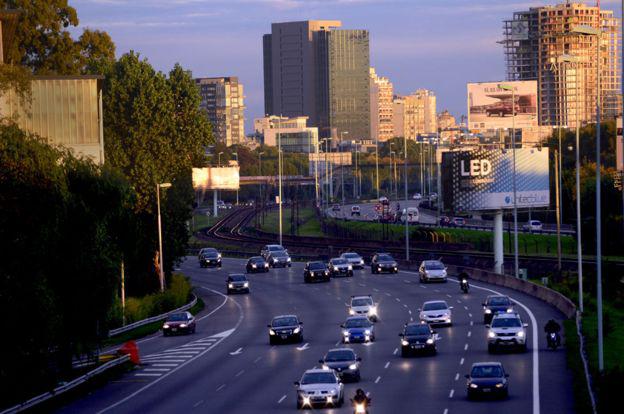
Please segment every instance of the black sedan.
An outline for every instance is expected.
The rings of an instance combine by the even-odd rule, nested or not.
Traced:
[[[394,273],[398,273],[398,265],[396,261],[388,254],[384,253],[378,253],[373,256],[371,263],[371,270],[373,274],[385,272]]]
[[[332,369],[340,377],[343,382],[349,381],[358,382],[360,381],[360,366],[361,358],[356,356],[355,352],[350,348],[337,348],[335,349],[330,349],[327,353],[319,362],[322,365],[323,369]]]
[[[281,342],[303,342],[303,324],[296,315],[281,315],[273,318],[272,323],[266,326],[269,328],[269,341],[271,345]]]
[[[500,295],[489,295],[483,303],[483,324],[489,324],[494,316],[498,313],[513,313],[514,309],[513,304],[508,296]]]
[[[246,272],[248,273],[269,272],[269,266],[268,262],[266,262],[264,258],[260,256],[254,256],[256,257],[251,257],[248,261],[246,265]]]
[[[275,251],[270,253],[267,259],[268,264],[274,268],[279,267],[291,267],[291,259],[288,253],[284,250],[282,251]]]
[[[163,335],[166,336],[187,333],[185,334],[195,333],[196,329],[196,324],[195,319],[190,312],[180,312],[169,315],[163,324]]]
[[[436,346],[436,332],[432,330],[429,324],[413,322],[405,325],[404,331],[399,334],[401,338],[401,356],[406,357],[418,352],[423,352],[435,355],[437,351]]]
[[[235,292],[246,293],[250,293],[250,284],[247,278],[244,274],[232,274],[227,277],[226,282],[226,291],[228,295]]]
[[[505,373],[503,366],[500,362],[480,362],[472,365],[471,373],[464,376],[467,378],[467,395],[469,399],[479,396],[493,396],[505,398],[508,396],[508,379],[509,375]]]
[[[316,261],[318,262],[308,262],[305,266],[303,274],[305,283],[308,283],[316,281],[321,281],[330,282],[330,272],[327,266],[324,262]]]
[[[222,255],[216,249],[212,248],[202,248],[198,256],[200,267],[204,268],[209,266],[222,267]]]

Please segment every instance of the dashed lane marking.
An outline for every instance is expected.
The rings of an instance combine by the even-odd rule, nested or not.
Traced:
[[[216,392],[220,391],[226,387],[226,384],[222,384],[222,385],[218,387],[215,391],[218,391]]]
[[[199,405],[203,404],[204,400],[201,400],[199,401],[193,405],[193,408],[197,408]]]
[[[456,373],[454,380],[457,381],[458,381],[460,374],[458,373]]]
[[[460,361],[460,365],[463,365],[465,360],[463,357],[462,357]]]
[[[256,358],[253,362],[254,364],[261,360],[263,358],[260,356]]]
[[[391,293],[387,292],[385,294],[390,297],[391,295],[392,297]]]
[[[450,393],[449,394],[449,398],[453,398],[454,393],[454,389],[451,389]]]
[[[400,298],[396,298],[394,299],[398,302],[401,302]]]
[[[235,377],[239,377],[241,375],[246,371],[244,369],[240,371],[235,375]]]
[[[443,411],[443,414],[448,414],[448,408],[444,408],[446,409]]]
[[[472,313],[470,313],[468,314],[471,319],[472,317]]]
[[[379,383],[379,382],[381,378],[379,375],[375,380],[374,382],[375,384]]]
[[[468,344],[466,343],[464,347],[464,351],[466,351],[468,348]]]
[[[452,295],[448,294],[446,294],[447,297],[452,298]]]
[[[386,363],[384,367],[384,369],[387,369],[389,367],[390,363],[389,361],[387,362]]]
[[[470,321],[470,326],[473,326],[474,324],[474,322],[472,321]]]
[[[471,337],[471,331],[468,331],[467,336],[470,337]]]
[[[394,355],[396,355],[398,352],[398,348],[395,348],[393,354]]]
[[[379,289],[375,288],[373,288],[373,291],[378,292],[379,292]]]
[[[157,367],[175,367],[179,364],[173,364],[168,363],[164,364],[154,364],[150,366]]]
[[[467,310],[468,310],[468,306],[464,306],[464,309]]]
[[[285,400],[287,396],[285,395],[284,395],[276,402],[279,404],[280,404]]]

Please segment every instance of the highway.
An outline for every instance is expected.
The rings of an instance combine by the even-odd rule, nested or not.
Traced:
[[[345,384],[346,397],[351,398],[358,386],[370,393],[372,400],[371,413],[406,413],[463,414],[503,411],[507,414],[574,413],[571,376],[566,367],[565,350],[547,351],[542,328],[549,318],[563,318],[556,309],[541,301],[508,289],[473,282],[469,295],[462,294],[456,282],[420,285],[416,273],[401,271],[395,275],[372,275],[369,268],[356,270],[353,278],[337,278],[323,284],[304,284],[302,274],[303,263],[293,263],[292,268],[273,269],[268,273],[250,275],[251,294],[224,296],[226,274],[244,271],[244,260],[224,258],[223,269],[200,269],[195,257],[189,257],[181,266],[181,271],[190,277],[207,306],[198,316],[197,333],[188,336],[164,337],[158,333],[139,342],[143,365],[57,411],[63,413],[162,413],[185,412],[221,413],[278,413],[297,412],[294,384],[305,370],[319,365],[318,361],[328,349],[336,347],[341,336],[340,325],[347,316],[346,300],[353,294],[371,294],[379,306],[380,320],[376,325],[376,341],[370,344],[349,344],[362,359],[362,382]],[[528,323],[528,352],[488,355],[480,302],[493,291],[511,295],[523,320]],[[419,316],[417,310],[424,300],[443,299],[453,306],[454,326],[435,328],[440,336],[437,355],[406,358],[400,356],[398,335],[404,323]],[[475,361],[501,361],[510,375],[510,397],[501,401],[467,401],[464,376]],[[269,345],[267,325],[274,315],[296,313],[304,324],[304,344]],[[328,413],[349,413],[353,410],[346,402],[343,408],[321,409]]]

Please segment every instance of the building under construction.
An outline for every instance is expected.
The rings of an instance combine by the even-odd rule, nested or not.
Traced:
[[[613,119],[620,113],[620,70],[618,57],[619,45],[619,19],[614,17],[613,11],[600,9],[599,4],[591,6],[580,3],[567,2],[557,5],[531,8],[527,11],[515,12],[512,19],[504,22],[504,38],[503,42],[508,80],[538,80],[538,113],[540,125],[565,126],[573,127],[579,122],[583,124],[595,122],[597,84],[598,78],[597,42],[600,41],[600,82],[602,118]],[[589,26],[602,32],[600,36],[574,33],[577,26]]]

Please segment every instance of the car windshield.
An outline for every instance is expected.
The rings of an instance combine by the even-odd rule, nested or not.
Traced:
[[[345,325],[346,328],[364,328],[369,327],[372,325],[370,321],[366,318],[356,318],[358,319],[353,319],[347,320],[346,324]]]
[[[209,254],[207,253],[216,254],[217,252],[217,250],[213,248],[205,248],[207,249],[202,249],[201,254]]]
[[[432,302],[430,303],[425,303],[423,307],[424,312],[425,311],[438,310],[444,310],[448,307],[446,303],[444,302]]]
[[[274,327],[293,326],[298,324],[298,322],[297,318],[293,317],[285,317],[281,318],[277,318],[273,320],[272,325]]]
[[[494,306],[506,306],[511,304],[509,298],[505,297],[493,297],[489,298],[488,304]]]
[[[393,261],[393,258],[389,255],[385,254],[381,254],[379,255],[378,256],[378,261]]]
[[[231,281],[239,282],[242,281],[246,281],[246,277],[243,275],[231,275],[230,278]]]
[[[337,351],[332,351],[328,352],[325,358],[326,362],[349,361],[355,360],[355,354],[350,350],[339,350]]]
[[[310,263],[309,268],[311,270],[321,270],[325,269],[325,264],[321,262],[312,262],[314,263]]]
[[[269,245],[268,248],[269,251],[273,252],[277,251],[281,251],[285,249],[280,245]]]
[[[522,325],[521,321],[517,318],[509,318],[505,317],[507,318],[495,318],[492,322],[492,326],[493,328],[500,327],[521,327]]]
[[[178,314],[173,314],[168,317],[167,320],[170,321],[174,322],[179,321],[185,321],[187,320],[187,316],[186,313],[176,313]]]
[[[373,304],[373,302],[371,298],[356,298],[351,300],[351,306],[359,307],[362,306],[369,306]]]
[[[430,333],[430,328],[426,325],[422,324],[424,325],[411,325],[406,327],[405,332],[406,335],[429,335]]]
[[[425,266],[427,270],[442,270],[444,269],[444,265],[441,262],[437,261],[428,261],[430,262],[425,262]]]
[[[347,264],[347,261],[344,259],[332,259],[331,262],[334,265],[342,265]]]
[[[278,258],[284,257],[288,257],[288,255],[285,251],[281,250],[283,251],[275,251],[271,253],[272,257],[280,257]]]
[[[479,366],[473,367],[471,374],[471,378],[485,378],[498,377],[502,377],[502,370],[500,366],[496,365],[490,366]]]
[[[336,383],[336,379],[335,375],[331,372],[314,372],[310,373],[305,373],[301,381],[301,385],[314,384],[329,384]]]
[[[356,253],[347,253],[343,254],[343,257],[347,259],[358,259],[360,258],[358,254]]]

